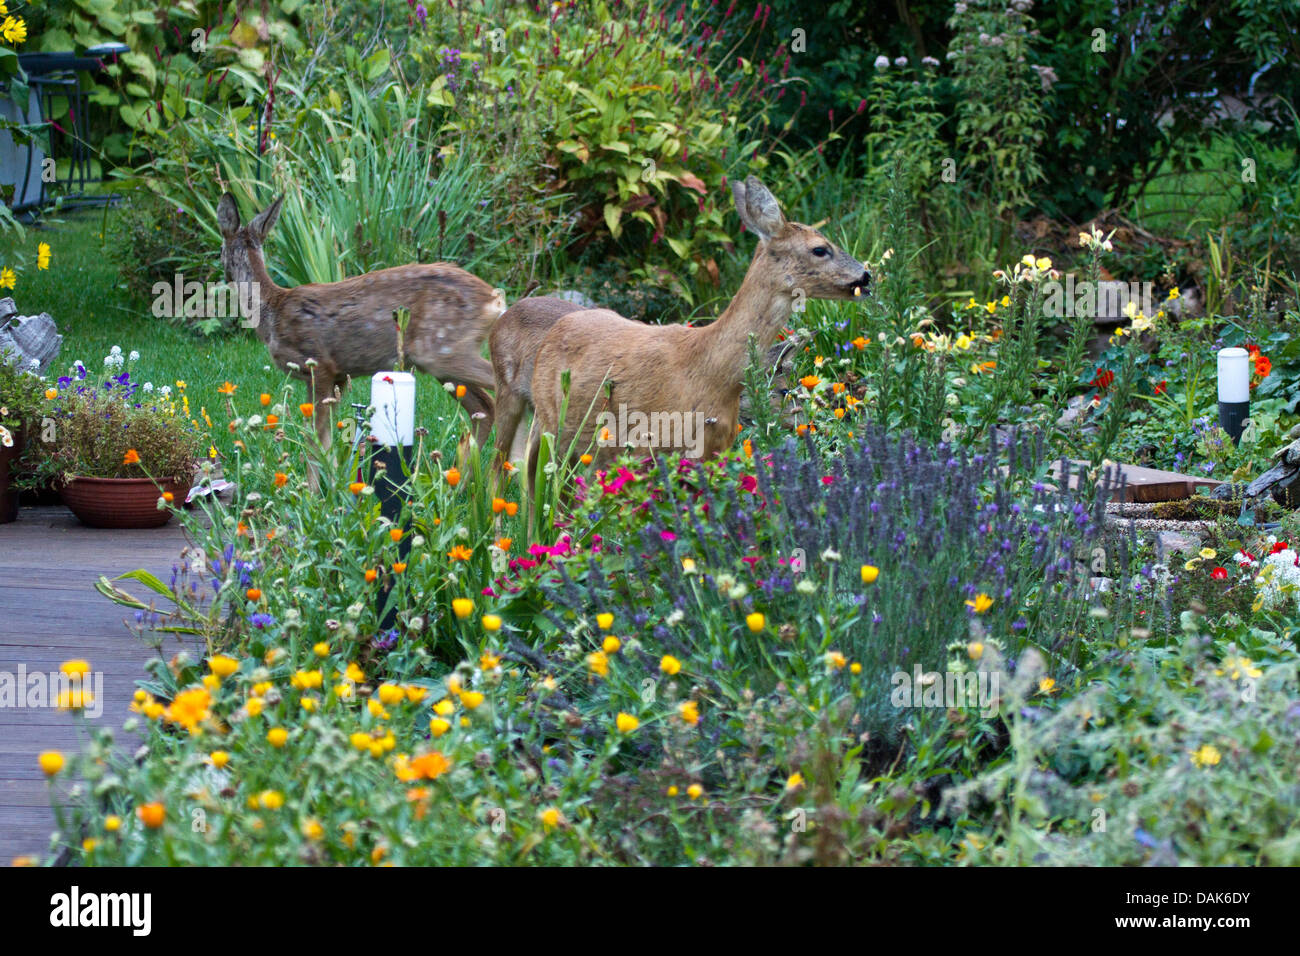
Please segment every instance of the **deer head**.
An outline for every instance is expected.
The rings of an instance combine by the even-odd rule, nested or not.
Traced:
[[[867,291],[871,278],[862,263],[838,248],[818,231],[806,225],[787,221],[781,212],[776,199],[752,174],[743,183],[733,182],[732,187],[736,208],[742,223],[759,238],[759,245],[751,271],[769,293],[817,299],[850,299]]]
[[[261,247],[279,215],[284,197],[280,196],[245,226],[241,226],[240,214],[233,196],[227,192],[220,199],[217,210],[218,225],[223,238],[221,260],[226,281],[238,284],[246,284],[256,281],[258,268],[253,264],[252,257],[256,255],[261,266]]]

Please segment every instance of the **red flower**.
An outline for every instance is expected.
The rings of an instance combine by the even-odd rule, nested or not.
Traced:
[[[1114,375],[1113,370],[1098,368],[1090,384],[1104,391],[1110,386],[1114,380]]]
[[[1270,555],[1279,553],[1288,549],[1289,545],[1286,541],[1277,541],[1272,547],[1269,552]]]
[[[1165,394],[1167,390],[1167,380],[1162,380],[1154,386],[1154,394],[1157,395]]]
[[[1211,573],[1212,579],[1219,580],[1226,580],[1228,577],[1228,573],[1226,569],[1220,566],[1221,567],[1215,567]]]
[[[1256,374],[1263,378],[1267,377],[1271,371],[1271,361],[1267,356],[1260,354],[1255,357],[1254,363],[1254,367]]]
[[[745,491],[752,492],[756,490],[757,486],[757,481],[755,477],[751,475],[744,475],[741,480],[741,486]]]

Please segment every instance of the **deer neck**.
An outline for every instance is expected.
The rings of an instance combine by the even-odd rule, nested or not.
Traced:
[[[700,330],[706,367],[706,381],[738,396],[745,368],[749,358],[749,340],[752,335],[761,355],[772,343],[791,317],[793,297],[788,291],[775,290],[760,277],[771,267],[756,255],[736,295],[715,322]]]
[[[246,254],[250,271],[258,289],[260,310],[259,320],[255,326],[255,333],[264,342],[269,342],[277,320],[277,306],[285,290],[276,285],[265,265],[264,257],[260,247],[255,247],[250,244]]]

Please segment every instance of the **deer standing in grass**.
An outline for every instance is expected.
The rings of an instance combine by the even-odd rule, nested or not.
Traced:
[[[526,429],[521,431],[519,427],[526,412],[533,408],[532,385],[536,356],[545,336],[561,317],[584,309],[581,305],[559,297],[539,296],[517,300],[500,318],[489,333],[489,349],[494,373],[495,421],[496,430],[495,451],[497,463],[521,461],[527,454]],[[797,416],[794,407],[786,402],[795,351],[801,340],[795,336],[775,343],[767,351],[766,362],[774,389],[771,401],[773,413],[790,428],[794,427]],[[746,395],[742,392],[740,412],[741,420],[747,420]]]
[[[234,197],[225,193],[218,204],[218,223],[223,239],[221,257],[226,279],[243,289],[255,282],[261,309],[254,319],[256,334],[266,344],[274,362],[308,383],[318,437],[327,448],[330,442],[329,415],[323,403],[346,390],[350,377],[394,368],[399,354],[394,311],[404,307],[411,313],[404,340],[404,354],[411,364],[442,382],[466,386],[459,400],[470,416],[475,439],[483,445],[492,427],[493,401],[485,390],[493,386],[492,367],[479,353],[490,328],[506,307],[499,293],[482,280],[449,263],[415,264],[384,269],[340,281],[283,288],[272,282],[261,249],[280,212],[283,195],[246,225],[242,225]]]
[[[759,237],[758,248],[737,294],[716,321],[705,327],[653,326],[631,321],[609,310],[579,310],[560,317],[544,335],[534,363],[531,390],[537,421],[528,449],[528,473],[533,476],[542,432],[556,436],[556,456],[579,455],[597,442],[596,460],[606,466],[622,448],[601,441],[596,416],[617,414],[620,406],[654,420],[695,414],[705,424],[698,458],[711,460],[732,445],[736,435],[743,373],[748,361],[749,337],[754,336],[760,349],[767,349],[790,319],[796,302],[808,298],[842,300],[859,296],[871,280],[863,263],[844,253],[812,227],[786,221],[773,195],[753,176],[731,186],[741,223]],[[630,447],[663,451],[686,450],[681,434],[645,436]],[[570,372],[567,406],[562,377]]]

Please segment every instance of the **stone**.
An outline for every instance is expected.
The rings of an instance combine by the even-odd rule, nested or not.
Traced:
[[[1193,554],[1199,551],[1202,545],[1201,539],[1197,536],[1167,530],[1158,532],[1156,539],[1157,554],[1165,557],[1178,553]]]
[[[555,297],[575,304],[584,309],[593,309],[597,308],[596,303],[589,297],[580,291],[574,290],[559,290],[554,295]]]
[[[0,352],[10,364],[18,363],[23,368],[43,375],[60,352],[62,339],[52,318],[47,312],[34,316],[21,316],[11,313],[0,322]],[[0,300],[0,313],[13,304],[13,299]]]

